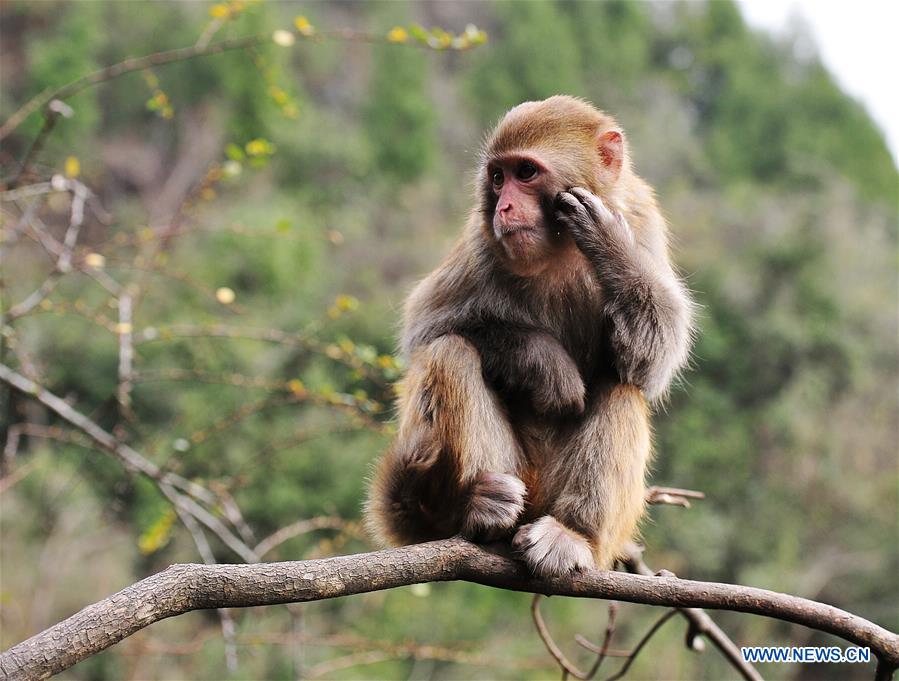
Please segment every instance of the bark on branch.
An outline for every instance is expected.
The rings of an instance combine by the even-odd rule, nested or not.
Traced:
[[[832,606],[781,593],[743,586],[613,572],[596,571],[548,581],[535,580],[519,562],[457,538],[350,556],[305,561],[239,565],[180,564],[172,566],[86,608],[58,624],[0,654],[0,679],[44,679],[65,669],[157,621],[193,610],[256,606],[320,600],[425,582],[463,580],[499,588],[536,593],[616,600],[670,607],[722,609],[762,615],[814,628],[871,648],[880,661],[879,672],[890,671],[899,665],[899,636],[869,621]]]

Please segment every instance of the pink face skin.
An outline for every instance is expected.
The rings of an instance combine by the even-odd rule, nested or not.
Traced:
[[[540,203],[542,197],[553,197],[558,190],[552,187],[551,174],[545,164],[534,156],[512,154],[491,160],[487,169],[488,177],[497,200],[492,223],[493,235],[502,248],[513,270],[522,275],[538,273],[549,264],[549,256],[556,248],[552,238],[559,235],[546,222]]]
[[[529,151],[500,154],[492,158],[486,166],[488,189],[496,200],[492,223],[493,237],[500,246],[501,255],[507,268],[518,276],[533,276],[545,272],[550,265],[556,264],[563,269],[571,264],[570,254],[579,254],[569,233],[560,230],[544,212],[552,203],[559,192],[571,188],[562,182],[546,158]],[[610,130],[599,135],[596,141],[599,156],[596,171],[599,183],[610,187],[618,181],[624,161],[624,140],[619,130]]]

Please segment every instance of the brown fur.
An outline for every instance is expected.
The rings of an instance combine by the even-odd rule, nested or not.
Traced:
[[[644,479],[651,453],[648,399],[663,395],[674,373],[686,359],[690,333],[690,298],[668,262],[666,226],[649,187],[632,171],[623,134],[614,119],[582,101],[565,96],[519,105],[508,113],[485,143],[480,169],[481,198],[453,252],[409,295],[401,347],[410,360],[399,403],[399,436],[376,470],[367,507],[368,525],[379,539],[395,545],[458,534],[491,539],[517,530],[513,544],[536,574],[549,576],[596,565],[607,568],[634,534],[643,511]],[[543,170],[534,181],[523,180],[516,200],[540,200],[520,212],[533,222],[533,259],[518,261],[497,243],[504,237],[496,228],[497,191],[487,171],[498,163],[513,168],[518,158],[533,159]]]

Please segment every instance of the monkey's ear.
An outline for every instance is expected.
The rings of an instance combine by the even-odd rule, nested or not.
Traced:
[[[599,136],[597,140],[597,147],[601,163],[599,170],[600,178],[608,183],[615,182],[619,177],[623,161],[624,153],[624,141],[621,132],[617,130],[610,130]]]

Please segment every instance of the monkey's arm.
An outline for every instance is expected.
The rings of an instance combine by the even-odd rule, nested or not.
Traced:
[[[463,325],[459,330],[460,335],[466,337],[475,347],[480,355],[484,374],[489,383],[503,390],[522,392],[528,396],[537,412],[543,414],[580,414],[584,411],[585,385],[575,362],[558,340],[546,332],[530,327],[495,321],[490,323]]]
[[[674,375],[687,361],[691,331],[691,304],[685,287],[672,270],[666,254],[654,254],[638,243],[633,231],[622,215],[612,212],[598,197],[581,188],[574,188],[568,192],[561,192],[556,199],[556,218],[569,229],[576,244],[594,267],[603,290],[605,311],[611,322],[611,342],[620,379],[641,388],[648,398],[654,399],[664,395]]]

